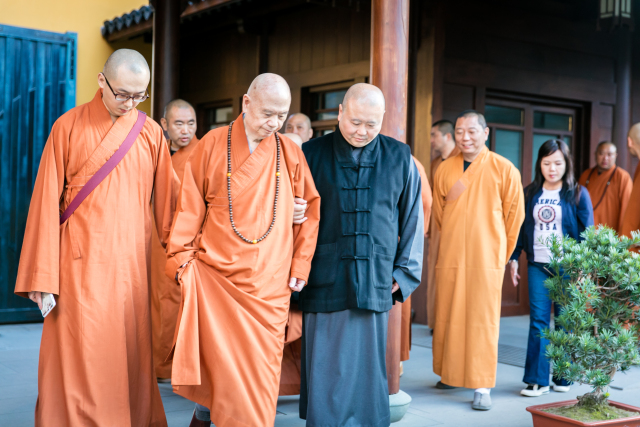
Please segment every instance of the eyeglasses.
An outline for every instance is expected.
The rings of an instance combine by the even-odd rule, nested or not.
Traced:
[[[120,102],[125,102],[131,99],[135,102],[139,103],[144,101],[149,98],[148,90],[146,90],[144,95],[136,95],[132,96],[115,92],[108,81],[104,73],[101,73],[105,79],[106,82],[109,88],[112,92],[116,100]]]

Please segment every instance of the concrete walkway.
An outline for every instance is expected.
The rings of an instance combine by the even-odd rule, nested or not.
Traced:
[[[413,326],[413,347],[410,361],[405,362],[401,389],[411,395],[413,400],[407,416],[393,426],[404,427],[451,426],[498,427],[532,427],[531,417],[525,409],[529,405],[572,399],[590,389],[585,386],[574,386],[569,394],[554,393],[538,398],[526,398],[519,395],[522,383],[524,357],[526,346],[528,326],[528,316],[503,318],[501,323],[500,354],[496,388],[492,391],[493,409],[487,412],[473,411],[470,406],[474,391],[465,389],[444,391],[433,388],[439,378],[432,372],[431,341],[427,328],[420,325]],[[0,426],[22,427],[33,426],[33,412],[37,395],[37,378],[38,352],[42,328],[42,324],[0,325]],[[170,385],[161,383],[160,388],[168,421],[170,427],[187,427],[193,411],[193,403],[172,393]],[[640,407],[640,369],[634,369],[629,374],[616,376],[611,393],[612,399]],[[306,423],[298,418],[298,397],[279,398],[275,427],[303,427]]]

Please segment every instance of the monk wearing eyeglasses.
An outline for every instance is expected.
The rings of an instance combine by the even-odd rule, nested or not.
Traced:
[[[149,277],[152,234],[157,232],[162,243],[168,239],[179,184],[173,169],[170,155],[161,127],[135,108],[148,97],[149,68],[143,56],[134,50],[120,49],[110,56],[98,78],[99,87],[92,101],[68,111],[55,122],[43,152],[29,210],[15,291],[19,296],[28,297],[41,306],[43,292],[54,294],[57,304],[44,320],[38,374],[38,396],[35,413],[35,426],[115,426],[122,427],[167,426],[166,420],[153,366],[149,293]],[[117,158],[123,145],[130,147],[114,168],[95,186],[94,174],[98,177],[112,158]],[[75,201],[85,186],[93,189],[78,206]],[[69,206],[77,207],[69,216]]]

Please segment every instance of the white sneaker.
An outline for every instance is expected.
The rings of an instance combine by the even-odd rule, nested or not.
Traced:
[[[521,390],[520,394],[524,396],[531,397],[538,397],[544,394],[548,394],[551,387],[547,386],[542,386],[542,387],[536,384],[529,384],[525,389]]]
[[[564,386],[554,385],[553,388],[554,391],[557,392],[561,393],[565,393],[570,391],[570,386]]]

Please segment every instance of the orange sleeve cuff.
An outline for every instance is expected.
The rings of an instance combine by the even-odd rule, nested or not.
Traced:
[[[22,283],[18,283],[14,291],[16,295],[27,298],[29,292],[47,292],[55,295],[59,295],[59,282],[58,277],[52,277],[51,275],[40,273],[33,273],[31,277],[32,280],[28,284]]]
[[[303,280],[307,283],[308,279],[311,267],[311,263],[307,261],[297,258],[293,258],[291,268],[291,277],[295,277],[295,278]]]

